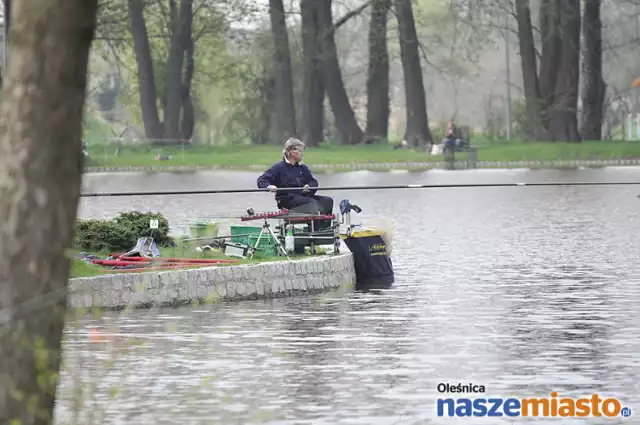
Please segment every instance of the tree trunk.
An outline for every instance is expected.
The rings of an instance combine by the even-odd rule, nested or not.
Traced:
[[[282,0],[269,0],[269,11],[274,47],[274,69],[276,101],[275,106],[275,133],[276,141],[284,143],[289,137],[293,137],[297,135],[296,126],[292,71],[289,42],[285,17],[285,13]]]
[[[552,104],[550,105],[549,114],[550,123],[549,130],[551,140],[577,142],[581,140],[578,132],[577,111],[577,104],[579,93],[580,55],[580,29],[581,25],[580,0],[559,0],[562,10],[561,15],[560,34],[562,42],[562,51]]]
[[[366,142],[372,142],[376,139],[388,139],[388,126],[390,111],[389,80],[389,58],[387,44],[387,17],[391,4],[391,0],[373,0],[368,40],[369,48],[369,59],[367,83],[367,105]]]
[[[23,425],[52,423],[61,355],[61,340],[64,324],[69,266],[65,251],[71,245],[75,228],[83,161],[81,147],[83,110],[87,81],[89,51],[96,25],[97,0],[24,0],[13,4],[11,56],[0,111],[0,120],[3,131],[0,140],[0,228],[0,398],[0,424],[19,423]]]
[[[543,101],[542,108],[542,120],[547,129],[549,125],[549,121],[548,108],[553,104],[557,79],[562,52],[561,23],[561,11],[560,2],[565,0],[542,0],[540,4],[540,17],[541,49],[540,72],[539,81],[540,93]]]
[[[605,83],[603,79],[602,68],[602,39],[601,0],[585,0],[583,20],[583,32],[585,45],[583,65],[584,85],[582,100],[583,108],[581,122],[581,136],[587,140],[601,140],[604,108]]]
[[[364,138],[363,132],[359,126],[349,100],[344,84],[337,55],[337,50],[335,42],[332,11],[331,12],[332,0],[325,0],[320,2],[319,11],[320,32],[322,43],[321,49],[324,75],[326,88],[340,139],[341,144],[357,144],[362,142]]]
[[[143,13],[144,5],[144,0],[129,0],[129,11],[131,30],[137,69],[141,112],[146,138],[151,139],[161,139],[163,136],[163,125],[159,118],[157,103],[157,93],[149,40]]]
[[[4,32],[5,40],[8,40],[8,37],[10,29],[11,19],[11,10],[12,0],[3,0],[4,4]],[[5,50],[5,57],[7,57],[7,53]]]
[[[182,139],[189,140],[192,138],[194,130],[195,123],[193,99],[192,100],[191,92],[192,82],[195,69],[194,53],[195,45],[194,41],[190,36],[186,51],[186,63],[185,77],[182,90],[182,118],[180,134]]]
[[[317,146],[324,138],[324,81],[322,69],[319,34],[319,5],[317,0],[300,0],[303,55],[303,67],[304,77],[302,126],[301,131],[303,141],[309,146]]]
[[[535,140],[542,141],[548,139],[548,135],[542,119],[543,104],[537,71],[537,67],[536,54],[533,33],[529,0],[516,0],[516,12],[518,27],[518,32],[525,99],[525,103],[527,118],[530,126],[528,130],[529,136]]]
[[[181,0],[180,5],[180,9],[176,19],[172,21],[171,39],[169,53],[167,60],[165,81],[166,93],[164,109],[164,139],[175,140],[180,139],[180,120],[182,105],[183,91],[183,81],[182,77],[185,53],[192,36],[193,4],[193,0]],[[172,10],[176,10],[175,0],[171,0],[171,6]]]
[[[262,77],[260,83],[260,99],[256,106],[258,115],[255,123],[252,127],[252,140],[254,144],[266,144],[271,141],[274,132],[273,123],[274,115],[273,106],[276,102],[276,82],[274,77],[270,75],[265,65],[261,73]],[[284,145],[284,140],[280,142]]]
[[[10,27],[11,19],[11,6],[12,0],[4,0],[4,19],[5,39],[8,39],[8,35]]]
[[[395,6],[398,25],[400,50],[403,68],[407,116],[405,139],[410,146],[421,147],[433,142],[428,123],[425,92],[419,54],[419,46],[415,27],[411,0],[395,0]]]
[[[254,77],[256,77],[254,86],[260,96],[252,99],[247,105],[250,111],[247,118],[247,126],[250,130],[250,138],[252,143],[262,145],[267,144],[272,142],[276,136],[275,127],[275,120],[277,116],[274,111],[274,106],[276,103],[276,80],[274,76],[274,70],[271,62],[266,56],[261,62],[259,68],[255,69]],[[280,144],[285,143],[281,139]]]
[[[4,38],[5,42],[4,57],[4,66],[2,70],[2,74],[0,77],[0,86],[2,85],[5,78],[6,66],[8,62],[8,54],[7,50],[11,19],[11,0],[3,0],[4,12]]]

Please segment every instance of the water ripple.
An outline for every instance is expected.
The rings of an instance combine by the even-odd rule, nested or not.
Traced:
[[[483,384],[489,396],[518,397],[545,396],[556,390],[563,396],[589,396],[593,393],[619,398],[636,413],[640,402],[640,249],[635,232],[640,222],[635,193],[628,187],[585,187],[505,188],[330,193],[336,198],[347,197],[364,208],[357,221],[376,216],[391,217],[398,221],[394,246],[395,288],[377,293],[322,294],[318,296],[224,304],[214,306],[87,317],[69,323],[65,337],[65,365],[57,414],[57,424],[74,423],[73,411],[79,415],[75,423],[278,424],[507,424],[523,422],[524,418],[437,418],[436,400],[443,395],[435,389],[440,382]],[[635,177],[627,168],[570,171],[483,170],[464,172],[388,173],[355,173],[320,176],[321,184],[392,184],[469,182],[627,180]],[[186,220],[247,209],[272,209],[272,198],[260,195],[204,197],[83,200],[81,216],[99,217],[138,207],[165,213],[179,231]],[[91,177],[84,184],[94,190],[123,188],[138,184],[147,188],[253,187],[255,174],[195,173],[178,177],[161,174],[139,179]],[[571,424],[633,423],[633,418],[621,420],[571,419]],[[102,329],[107,341],[90,342],[91,328]],[[537,424],[565,423],[556,419],[538,419]],[[85,403],[76,410],[72,405],[81,398]]]

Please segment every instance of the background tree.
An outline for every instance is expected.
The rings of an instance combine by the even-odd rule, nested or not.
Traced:
[[[577,106],[579,87],[580,39],[580,0],[540,0],[540,26],[541,52],[539,74],[536,66],[535,57],[536,49],[533,34],[529,0],[516,0],[516,11],[518,19],[518,34],[522,59],[522,67],[528,116],[535,137],[539,140],[553,140],[580,141],[577,120]]]
[[[332,10],[332,0],[325,0],[318,3],[319,33],[321,40],[320,50],[326,91],[330,102],[340,139],[342,144],[357,144],[363,141],[364,135],[357,121],[346,92],[338,58],[334,34],[338,25],[334,24]]]
[[[258,4],[248,0],[192,0],[191,40],[182,46],[183,55],[177,53],[180,9],[189,5],[181,0],[101,0],[97,41],[92,52],[88,123],[107,121],[109,135],[129,127],[128,137],[165,138],[169,119],[171,132],[199,144],[281,143],[287,134],[296,134],[312,146],[331,142],[350,143],[410,139],[416,148],[444,135],[444,124],[451,118],[474,129],[474,138],[505,139],[508,110],[517,139],[570,141],[624,135],[623,116],[640,108],[632,81],[639,75],[633,47],[640,39],[636,26],[640,12],[637,0],[604,1],[597,17],[592,2],[548,0],[490,0],[476,3],[468,0],[343,0],[339,2],[314,2],[307,0],[275,0]],[[602,106],[597,105],[592,77],[596,81],[601,62]],[[600,122],[602,129],[587,129],[587,124]],[[600,60],[594,39],[601,39]]]
[[[324,110],[323,106],[325,94],[325,83],[322,65],[322,53],[320,41],[321,10],[321,3],[313,0],[301,0],[300,4],[303,59],[303,73],[304,77],[302,130],[301,134],[306,143],[310,146],[317,146],[324,138]]]
[[[386,139],[388,135],[389,117],[390,113],[389,60],[387,32],[388,13],[391,6],[391,0],[374,0],[372,6],[368,37],[368,70],[366,92],[367,90],[367,107],[366,130],[367,141],[371,142],[375,139]]]
[[[193,0],[180,0],[179,6],[175,0],[169,0],[167,8],[163,8],[162,1],[155,4],[164,16],[168,37],[168,52],[164,71],[163,104],[163,121],[160,120],[156,103],[158,95],[148,32],[144,16],[145,4],[142,0],[129,0],[129,6],[132,34],[139,79],[140,103],[147,137],[155,139],[169,139],[190,138],[193,132],[193,110],[190,93],[194,69],[193,12]]]
[[[582,121],[581,131],[582,137],[588,140],[600,140],[602,136],[602,129],[606,86],[603,76],[602,52],[603,44],[602,39],[601,0],[585,0],[584,4],[583,21],[584,53],[583,67],[584,87],[582,98],[583,105],[581,123]]]
[[[406,109],[407,121],[405,135],[405,139],[412,147],[423,146],[433,141],[429,127],[423,78],[418,46],[418,40],[414,20],[411,0],[394,0],[395,10],[398,22],[399,39],[404,75],[404,83],[406,102]]]
[[[286,22],[286,15],[282,0],[269,0],[269,11],[273,42],[274,59],[273,62],[273,73],[275,81],[275,89],[276,107],[274,113],[275,117],[275,132],[273,136],[274,140],[285,140],[290,137],[297,135],[295,106],[293,88],[293,83],[289,41]]]

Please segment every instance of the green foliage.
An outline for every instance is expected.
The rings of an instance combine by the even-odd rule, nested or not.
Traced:
[[[231,41],[235,46],[228,49],[223,45],[215,57],[207,58],[205,63],[209,63],[209,74],[213,71],[217,79],[206,86],[197,86],[198,91],[204,94],[200,103],[200,120],[206,119],[207,125],[201,126],[198,132],[198,141],[211,144],[234,144],[250,142],[263,143],[268,142],[269,115],[273,102],[270,96],[272,90],[273,78],[270,71],[272,67],[270,31],[268,27],[259,29],[238,39]]]
[[[244,142],[265,139],[265,113],[273,102],[265,102],[265,94],[270,82],[269,72],[270,68],[271,43],[269,21],[265,7],[248,0],[224,0],[212,2],[197,0],[193,7],[193,30],[195,70],[192,83],[191,93],[196,123],[194,139],[203,144],[225,144],[238,141]],[[111,0],[102,4],[98,16],[98,35],[111,41],[107,44],[96,40],[93,45],[91,76],[93,89],[100,91],[104,81],[111,81],[110,76],[117,74],[119,78],[118,113],[119,119],[140,131],[143,127],[139,95],[139,85],[135,53],[129,26],[127,2],[123,0]],[[167,21],[168,12],[167,5],[160,2],[146,2],[144,12],[145,23],[149,39],[156,90],[159,119],[163,120],[166,80],[166,67],[172,30]],[[232,29],[230,23],[241,19],[258,25],[259,30]],[[96,110],[100,108],[97,95],[91,96]],[[90,143],[94,141],[92,133],[86,135]]]
[[[84,132],[83,137],[85,140],[89,140],[93,142],[97,142],[102,140],[106,140],[113,136],[112,129],[111,125],[109,124],[103,119],[97,116],[87,113],[86,112],[84,122]]]
[[[133,232],[129,229],[113,221],[105,220],[78,220],[76,229],[74,245],[83,250],[92,252],[103,251],[128,251],[134,246],[137,239]]]
[[[173,242],[172,240],[168,235],[170,229],[168,221],[161,213],[143,213],[134,211],[122,213],[117,217],[114,220],[117,224],[130,230],[135,235],[136,239],[145,236],[153,236],[156,243],[160,246],[171,246]],[[150,229],[150,220],[158,220],[159,224],[158,229]]]
[[[491,47],[494,42],[494,27],[488,25],[494,6],[490,5],[477,6],[474,1],[464,5],[462,3],[456,4],[446,0],[417,0],[412,3],[417,34],[420,41],[420,54],[427,56],[421,58],[424,66],[431,66],[431,72],[436,72],[448,78],[463,77],[475,73],[474,66],[480,58],[481,51]],[[394,45],[394,49],[399,55],[399,46]],[[393,21],[390,17],[390,28]]]
[[[524,99],[520,99],[512,102],[512,115],[514,131],[514,137],[517,139],[526,140],[528,136],[532,133],[532,129],[528,120],[526,110],[526,103]]]
[[[251,69],[247,70],[245,64],[254,62],[254,55],[265,50],[254,49],[251,53],[243,50],[248,44],[243,40],[239,40],[235,30],[230,28],[230,23],[240,17],[247,19],[258,14],[264,19],[264,14],[255,3],[247,0],[223,0],[214,2],[196,1],[193,7],[193,30],[195,70],[191,90],[196,122],[197,139],[205,142],[210,142],[235,138],[249,139],[249,135],[238,130],[244,123],[236,125],[236,121],[244,121],[245,97],[252,97],[256,91],[248,84],[244,84],[243,80],[251,76]],[[112,69],[108,70],[94,68],[95,77],[99,78],[98,73],[107,75],[115,70],[122,78],[118,100],[120,106],[126,108],[128,113],[121,112],[126,118],[128,124],[143,128],[139,94],[139,85],[136,58],[129,26],[126,2],[119,0],[113,0],[104,4],[99,13],[98,32],[107,38],[125,41],[106,46],[98,42],[94,43],[94,56],[107,55]],[[167,6],[161,2],[146,2],[144,12],[144,17],[150,45],[159,119],[163,121],[166,81],[166,69],[172,30],[167,19],[168,13]]]
[[[489,102],[488,106],[487,117],[482,135],[477,135],[489,141],[504,141],[507,135],[506,128],[506,106],[502,105],[495,107]],[[528,140],[532,130],[526,113],[526,103],[524,99],[517,99],[511,102],[512,135],[512,139],[519,140]]]
[[[116,252],[127,251],[134,247],[138,238],[151,235],[159,246],[169,246],[174,243],[168,235],[169,227],[167,219],[159,213],[126,212],[121,214],[113,220],[78,220],[75,235],[74,244],[76,248],[91,252]],[[149,224],[151,219],[159,220],[159,228],[151,230]]]
[[[90,264],[83,260],[78,258],[72,258],[70,263],[71,267],[69,275],[69,278],[96,276],[102,274],[104,269],[103,267],[98,265]]]

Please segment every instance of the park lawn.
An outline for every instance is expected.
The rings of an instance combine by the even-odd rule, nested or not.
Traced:
[[[236,168],[251,166],[266,167],[281,159],[281,150],[280,146],[257,145],[258,146],[238,145],[219,147],[188,147],[184,149],[148,148],[141,147],[121,149],[118,156],[114,155],[115,147],[90,146],[91,160],[88,166],[116,167],[214,166]],[[478,161],[532,161],[640,159],[640,143],[617,141],[589,141],[581,143],[545,142],[478,142]],[[344,146],[330,145],[306,149],[304,161],[311,166],[315,164],[329,165],[391,163],[425,163],[443,161],[442,155],[430,155],[421,150],[395,149],[389,144],[375,144],[371,145]],[[467,160],[467,153],[457,153],[456,160]],[[155,160],[157,154],[171,157],[167,160]]]
[[[232,167],[253,166],[268,166],[280,160],[282,155],[280,146],[257,145],[253,146],[245,145],[238,145],[219,147],[188,147],[183,150],[179,148],[144,148],[140,147],[121,149],[118,156],[114,155],[115,148],[96,145],[89,148],[91,159],[89,166],[104,166],[108,167],[129,166],[228,166]],[[380,162],[424,162],[436,158],[425,153],[401,149],[394,150],[391,145],[361,145],[357,146],[333,146],[310,148],[306,148],[304,161],[309,164],[350,164]],[[171,157],[166,160],[155,160],[157,154]]]
[[[478,159],[482,161],[555,161],[578,160],[605,160],[628,159],[640,159],[640,143],[617,141],[587,141],[580,143],[530,142],[518,142],[495,144],[479,148]]]

